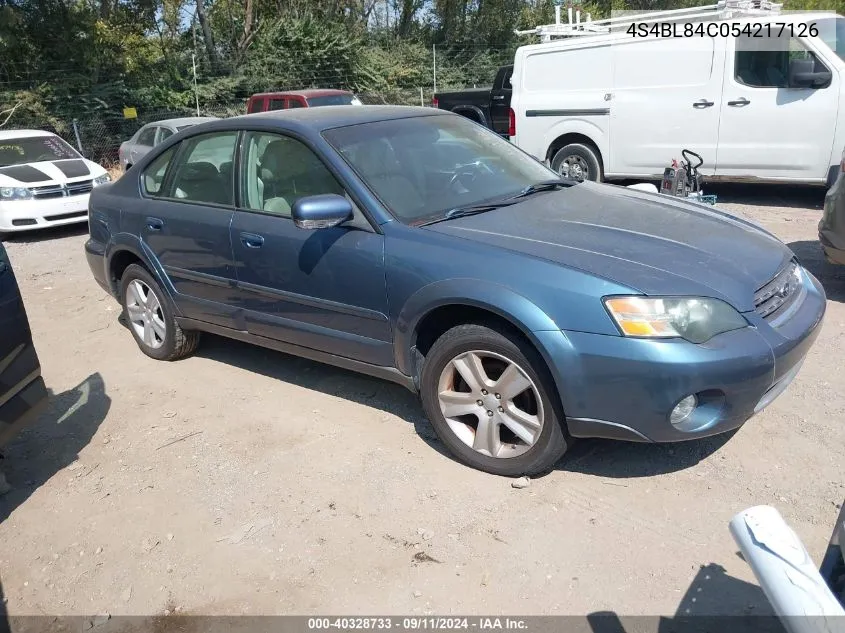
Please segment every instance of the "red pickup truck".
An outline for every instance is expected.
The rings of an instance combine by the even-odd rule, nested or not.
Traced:
[[[345,90],[329,89],[309,89],[307,90],[300,90],[277,92],[258,93],[251,96],[247,105],[247,114],[252,113],[283,109],[335,105],[363,105],[354,93]]]

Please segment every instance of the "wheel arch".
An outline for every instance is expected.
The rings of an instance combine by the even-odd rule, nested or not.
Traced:
[[[120,300],[120,280],[127,267],[134,263],[143,266],[153,277],[168,296],[176,314],[181,314],[174,299],[177,294],[169,279],[158,261],[141,240],[134,236],[125,233],[115,235],[107,248],[105,253],[107,278],[109,286],[113,295]]]
[[[478,123],[486,126],[488,123],[487,118],[482,110],[478,106],[472,105],[458,105],[450,110],[454,113],[469,119],[473,120]]]
[[[548,147],[545,158],[550,165],[553,158],[558,151],[567,145],[575,143],[585,145],[594,151],[598,160],[602,174],[604,174],[605,168],[605,163],[602,152],[597,143],[588,136],[579,132],[568,132],[554,139]]]
[[[523,338],[537,350],[550,370],[550,358],[541,341],[534,333],[540,331],[553,331],[559,329],[553,319],[527,298],[508,288],[493,284],[480,286],[478,281],[468,279],[439,282],[425,287],[410,297],[398,317],[395,338],[395,355],[397,369],[414,378],[418,384],[420,363],[424,353],[443,332],[456,325],[469,322],[494,322],[510,330]]]

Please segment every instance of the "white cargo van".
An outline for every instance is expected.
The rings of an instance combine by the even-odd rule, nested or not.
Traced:
[[[697,9],[647,14],[639,18],[614,19],[576,25],[555,24],[533,29],[552,41],[520,47],[515,54],[510,136],[513,143],[569,177],[603,181],[623,178],[658,179],[669,162],[685,147],[701,155],[705,162],[700,171],[709,180],[788,182],[827,185],[838,170],[845,136],[845,18],[832,13],[783,13],[778,6],[741,12],[723,3]],[[649,28],[680,20],[677,33],[682,34],[686,23],[702,23],[704,36],[678,37],[653,36]],[[551,39],[556,32],[564,39]]]

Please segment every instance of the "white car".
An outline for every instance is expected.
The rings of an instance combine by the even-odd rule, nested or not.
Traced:
[[[55,134],[38,130],[0,131],[0,234],[87,221],[89,194],[94,187],[110,182],[110,177],[103,167],[82,157],[75,149]]]

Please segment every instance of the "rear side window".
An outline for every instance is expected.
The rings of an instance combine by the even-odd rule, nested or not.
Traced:
[[[143,130],[138,137],[137,144],[152,147],[155,143],[155,137],[157,128],[156,126],[152,126]]]
[[[142,179],[144,191],[148,194],[155,196],[161,193],[161,189],[165,178],[166,172],[175,152],[175,148],[170,148],[153,161],[145,170]]]
[[[157,142],[160,143],[167,139],[167,138],[173,134],[173,132],[168,128],[161,127],[160,130],[159,137]]]
[[[169,187],[169,197],[186,201],[229,206],[234,206],[233,163],[238,133],[231,131],[205,134],[183,141],[186,146],[173,166],[174,176]]]

